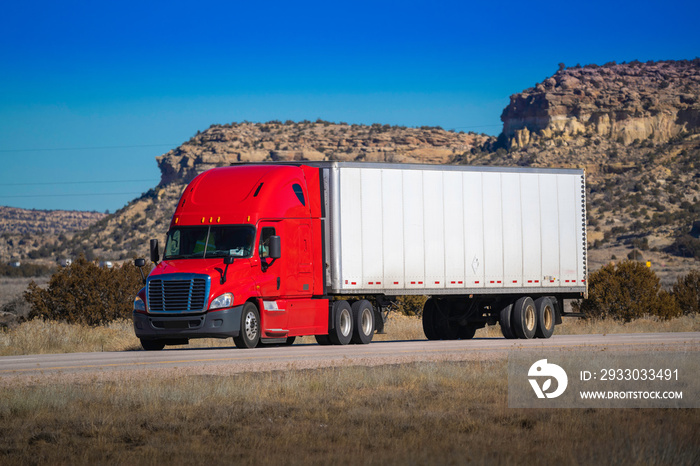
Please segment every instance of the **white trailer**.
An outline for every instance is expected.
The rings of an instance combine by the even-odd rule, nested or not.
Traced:
[[[431,296],[424,307],[423,326],[428,339],[471,338],[478,327],[498,321],[506,338],[549,337],[561,319],[564,298],[582,298],[587,294],[586,272],[586,208],[584,171],[577,169],[506,168],[486,167],[322,162],[314,165],[322,170],[325,234],[326,287],[328,294],[374,296],[381,307],[386,297],[409,295]]]

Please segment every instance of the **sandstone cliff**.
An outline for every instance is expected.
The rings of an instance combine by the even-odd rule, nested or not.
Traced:
[[[494,138],[484,135],[457,133],[429,127],[410,128],[376,124],[370,126],[360,125],[338,124],[319,120],[315,122],[285,123],[275,121],[262,124],[246,123],[236,123],[224,125],[214,125],[177,148],[157,158],[162,175],[161,186],[176,182],[189,182],[199,173],[207,169],[239,162],[310,161],[334,160],[345,161],[420,163],[444,164],[451,163],[456,156],[475,148],[494,143]]]
[[[684,132],[691,132],[700,128],[700,58],[690,61],[674,61],[620,64],[592,65],[563,69],[534,87],[512,96],[501,117],[504,124],[503,133],[509,147],[519,148],[557,138],[567,140],[580,135],[597,135],[629,146],[632,142],[648,140],[657,143],[662,143]]]

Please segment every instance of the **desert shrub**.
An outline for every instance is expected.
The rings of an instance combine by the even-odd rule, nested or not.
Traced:
[[[691,235],[682,235],[676,239],[672,245],[667,248],[667,251],[672,254],[678,255],[684,257],[689,257],[700,258],[700,239],[692,237]]]
[[[44,319],[91,325],[100,325],[121,318],[131,317],[133,299],[142,285],[141,275],[138,270],[131,262],[111,268],[103,268],[81,256],[71,265],[61,269],[51,277],[47,289],[42,289],[32,281],[24,295],[31,308],[30,317],[39,317]]]
[[[427,299],[427,296],[405,296],[397,297],[395,302],[398,306],[399,310],[403,315],[410,316],[421,316],[422,314],[423,307]]]
[[[673,296],[661,289],[660,280],[652,270],[641,263],[633,261],[624,261],[616,265],[610,264],[589,275],[589,297],[573,305],[589,319],[601,319],[610,318],[628,322],[634,319],[649,315],[667,319],[681,315],[680,309]]]
[[[691,314],[700,313],[700,271],[696,270],[693,270],[683,277],[678,277],[676,282],[673,286],[672,292],[679,307],[681,312],[686,315]]]

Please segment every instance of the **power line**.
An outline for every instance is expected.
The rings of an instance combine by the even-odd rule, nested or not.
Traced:
[[[34,182],[12,183],[6,183],[0,184],[0,187],[5,186],[19,186],[42,185],[58,185],[81,184],[94,184],[117,183],[146,182],[156,182],[159,180],[147,179],[141,179],[139,180],[113,180],[91,181],[73,181],[51,182]]]
[[[66,151],[102,150],[109,149],[120,149],[137,148],[170,146],[168,147],[178,146],[178,144],[150,144],[148,145],[136,145],[114,146],[79,147],[67,148],[45,148],[23,149],[0,149],[0,153],[36,152]]]

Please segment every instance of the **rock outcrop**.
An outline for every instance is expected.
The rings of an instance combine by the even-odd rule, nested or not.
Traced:
[[[592,65],[563,69],[534,87],[512,96],[501,117],[504,124],[503,133],[510,148],[521,148],[547,140],[570,139],[578,135],[601,136],[626,145],[647,140],[656,143],[663,143],[680,134],[700,130],[700,58],[690,61],[634,62],[623,64]]]
[[[370,126],[362,125],[337,124],[319,120],[315,122],[236,123],[225,125],[214,125],[177,148],[157,158],[162,175],[161,186],[176,182],[188,182],[206,169],[241,162],[308,161],[336,160],[341,161],[391,162],[446,164],[451,162],[458,156],[476,147],[480,148],[495,142],[494,137],[469,133],[459,133],[431,127],[412,128],[375,124]]]

